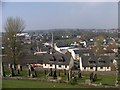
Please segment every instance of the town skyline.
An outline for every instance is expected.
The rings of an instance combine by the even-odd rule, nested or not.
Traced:
[[[3,26],[4,26],[6,19],[11,16],[15,17],[17,16],[22,18],[25,22],[26,26],[25,31],[30,30],[39,30],[58,29],[77,29],[75,28],[84,29],[109,29],[118,28],[118,10],[117,2],[73,2],[75,3],[67,2],[37,2],[39,3],[33,2],[4,2],[2,6],[3,13],[2,14],[2,22]],[[4,31],[3,29],[2,31]]]

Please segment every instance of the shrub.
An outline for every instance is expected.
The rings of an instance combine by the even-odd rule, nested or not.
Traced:
[[[77,84],[77,78],[76,77],[72,77],[70,81],[70,84],[74,85]]]

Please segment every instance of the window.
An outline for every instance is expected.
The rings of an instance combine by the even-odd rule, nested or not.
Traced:
[[[89,53],[84,53],[83,55],[85,56],[89,56]]]
[[[52,67],[52,64],[49,65]]]
[[[102,60],[103,61],[99,61],[100,64],[104,64],[106,62]]]
[[[62,55],[62,59],[64,63],[65,61],[65,59]]]
[[[58,66],[61,67],[61,65]]]
[[[55,55],[54,57],[53,55],[53,60],[56,61]]]
[[[62,62],[64,60],[60,59],[59,58],[59,62]]]
[[[93,61],[89,61],[89,64],[95,64],[97,62]]]
[[[62,56],[59,60],[59,62],[65,62],[65,58]]]
[[[97,62],[93,59],[91,58],[87,59],[89,60],[89,64],[95,64]]]
[[[51,58],[50,61],[54,61],[55,60]]]
[[[103,67],[100,67],[100,69],[103,69]]]
[[[105,64],[107,62],[101,58],[98,58],[99,64]]]
[[[90,69],[93,69],[93,67],[90,67]]]

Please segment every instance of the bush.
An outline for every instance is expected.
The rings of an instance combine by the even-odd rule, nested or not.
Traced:
[[[78,77],[81,78],[82,78],[82,75],[80,69],[78,72]]]
[[[74,85],[77,84],[77,78],[76,77],[72,77],[71,81],[70,79],[70,84]]]
[[[93,78],[93,82],[97,81],[97,74],[95,74]]]
[[[93,82],[93,77],[94,79],[93,75],[93,71],[90,75],[90,81]]]

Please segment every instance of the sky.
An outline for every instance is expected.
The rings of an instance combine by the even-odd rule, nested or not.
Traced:
[[[118,4],[118,16],[120,16],[120,1]],[[120,17],[118,17],[118,27],[120,31]]]
[[[2,7],[2,21],[3,29],[7,18],[12,16],[14,17],[18,16],[22,18],[24,21],[26,25],[25,31],[26,30],[37,30],[56,29],[63,29],[67,28],[72,29],[76,28],[85,29],[105,29],[118,28],[118,3],[116,2],[3,2]],[[4,32],[4,29],[3,30]]]

